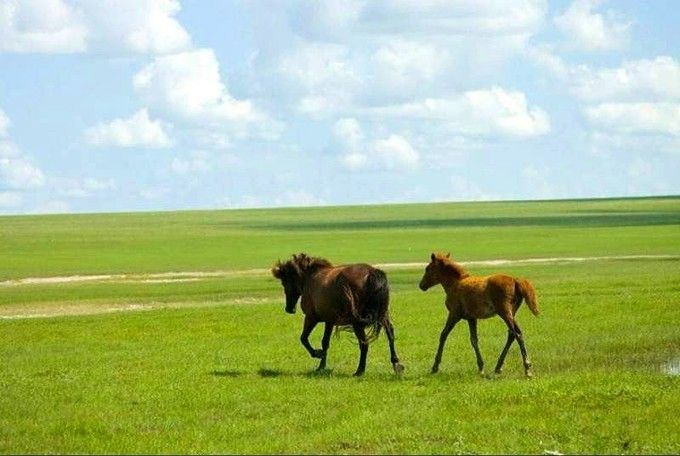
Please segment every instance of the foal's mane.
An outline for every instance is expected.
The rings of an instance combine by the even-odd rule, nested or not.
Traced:
[[[459,264],[450,259],[448,256],[442,255],[436,255],[436,259],[440,261],[439,262],[442,271],[453,275],[459,279],[465,278],[471,275]]]

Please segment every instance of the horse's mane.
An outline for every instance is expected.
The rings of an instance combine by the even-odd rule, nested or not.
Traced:
[[[451,274],[455,276],[459,279],[465,278],[471,275],[459,264],[450,259],[448,256],[441,255],[437,255],[437,259],[439,260],[442,270]]]
[[[285,275],[293,274],[302,277],[308,274],[313,273],[322,268],[330,267],[334,266],[329,261],[323,258],[315,257],[311,257],[304,253],[296,254],[289,260],[284,263],[278,262],[273,271],[275,275],[283,273]]]
[[[311,257],[304,253],[300,253],[299,255],[293,255],[293,259],[290,261],[296,264],[303,273],[311,273],[321,268],[329,267],[333,266],[329,261],[323,258],[315,257]]]

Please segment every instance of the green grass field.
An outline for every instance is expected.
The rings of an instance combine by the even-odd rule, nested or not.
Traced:
[[[0,453],[662,453],[680,453],[680,285],[680,197],[608,200],[475,203],[157,213],[0,217]],[[298,342],[303,316],[284,314],[281,286],[266,271],[274,261],[301,251],[336,262],[425,263],[433,250],[449,251],[477,275],[500,271],[529,278],[537,288],[542,314],[537,319],[523,306],[518,313],[536,377],[525,380],[517,345],[510,350],[503,375],[479,377],[464,323],[450,335],[439,375],[428,374],[446,314],[440,286],[423,293],[416,286],[423,272],[420,266],[385,266],[392,288],[391,311],[397,334],[397,349],[407,372],[399,379],[392,374],[384,335],[370,347],[366,376],[352,378],[358,358],[358,345],[348,332],[331,339],[328,373],[314,374],[315,363]],[[500,318],[479,322],[480,346],[490,372],[505,341],[505,328]],[[492,267],[482,260],[545,259],[541,262],[512,262]],[[319,346],[320,327],[311,338]],[[83,280],[83,275],[102,275],[95,280]],[[49,277],[51,281],[22,280]]]

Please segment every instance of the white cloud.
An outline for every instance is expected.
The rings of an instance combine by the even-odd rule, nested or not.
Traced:
[[[450,75],[452,58],[445,47],[436,46],[432,44],[400,39],[394,39],[378,48],[371,57],[371,63],[375,65],[375,76],[380,83],[376,85],[387,84],[394,90],[416,89],[418,84],[425,84],[435,80],[443,75],[446,70]]]
[[[541,108],[529,106],[523,92],[506,90],[499,87],[492,87],[491,89],[470,91],[447,98],[430,98],[410,103],[364,110],[367,114],[379,117],[390,117],[443,123],[451,132],[475,136],[500,136],[521,138],[542,135],[550,130],[549,116]]]
[[[97,146],[132,147],[139,147],[160,148],[169,147],[173,144],[166,131],[166,128],[160,120],[150,120],[147,109],[141,109],[130,117],[126,119],[115,119],[108,123],[100,123],[93,127],[88,128],[85,132],[85,136],[88,143]]]
[[[585,114],[590,123],[597,128],[614,133],[632,135],[660,134],[674,136],[680,136],[680,103],[604,103],[598,105],[586,107]]]
[[[44,184],[45,178],[44,174],[41,169],[34,165],[32,161],[22,153],[22,151],[12,142],[8,139],[8,128],[10,124],[10,120],[0,108],[0,190],[26,190],[40,187]]]
[[[174,17],[180,10],[179,0],[75,0],[68,2],[61,0],[31,0],[18,2],[10,0],[0,4],[0,51],[12,52],[63,53],[101,52],[156,54],[170,53],[187,49],[192,45],[190,36]]]
[[[360,15],[361,21],[359,25],[362,29],[369,29],[374,33],[410,33],[446,35],[456,34],[501,35],[515,34],[535,30],[542,23],[547,3],[543,0],[510,0],[506,1],[488,0],[465,0],[454,2],[443,0],[425,0],[421,1],[399,0],[379,0],[367,2]]]
[[[289,84],[285,89],[300,96],[296,108],[300,112],[309,115],[314,118],[320,118],[333,113],[347,109],[353,104],[354,98],[361,86],[362,78],[349,55],[346,47],[341,45],[322,43],[309,43],[300,46],[281,57],[277,65],[277,71]]]
[[[203,151],[194,151],[187,158],[177,157],[173,158],[169,168],[175,173],[179,175],[188,175],[205,173],[211,169],[211,158],[209,154]]]
[[[611,10],[607,11],[604,16],[593,11],[603,2],[600,0],[574,0],[564,13],[554,18],[555,24],[567,37],[573,43],[578,47],[588,51],[622,49],[628,44],[630,23],[622,20]]]
[[[598,70],[592,70],[586,67],[578,67],[571,72],[574,93],[581,99],[592,102],[609,100],[620,101],[649,101],[653,100],[664,101],[671,99],[680,100],[680,63],[675,58],[668,56],[660,56],[653,59],[644,59],[625,62],[618,68],[606,68]]]
[[[267,120],[265,115],[257,110],[249,100],[237,100],[229,92],[220,78],[218,62],[213,49],[200,49],[156,58],[153,62],[146,66],[134,76],[133,85],[144,101],[155,108],[188,122],[201,124],[208,123],[213,126],[229,126],[243,128],[248,124]]]
[[[397,169],[411,169],[419,165],[420,154],[403,135],[392,134],[387,137],[367,141],[357,120],[353,118],[344,118],[337,121],[332,129],[338,147],[341,153],[340,160],[342,165],[351,170],[358,170],[368,168]]]
[[[13,1],[9,0],[0,3],[0,52],[72,53],[85,51],[87,47],[88,30],[81,11],[61,0],[41,0]]]
[[[28,159],[22,156],[18,157],[0,157],[0,189],[28,190],[40,187],[44,184],[45,178],[43,172]]]
[[[356,151],[360,148],[364,139],[363,132],[359,123],[355,118],[344,118],[337,120],[333,127],[333,135],[339,140],[346,150]]]
[[[114,179],[78,178],[54,178],[50,180],[50,186],[55,189],[59,195],[70,198],[85,198],[90,197],[98,193],[104,193],[118,188]]]

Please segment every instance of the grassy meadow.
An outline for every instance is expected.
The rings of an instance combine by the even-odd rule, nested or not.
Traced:
[[[680,248],[680,197],[567,201],[468,203],[152,213],[0,217],[0,453],[623,453],[680,453]],[[331,340],[327,372],[319,373],[298,340],[303,316],[284,314],[282,288],[266,271],[274,261],[302,251],[337,262],[384,263],[391,285],[391,312],[396,329],[397,349],[407,371],[399,379],[392,374],[384,335],[371,345],[365,377],[353,378],[359,348],[350,333],[340,333]],[[500,271],[529,278],[537,288],[542,314],[537,319],[523,306],[518,313],[536,377],[525,380],[517,345],[513,345],[501,376],[479,376],[464,322],[455,328],[448,340],[439,374],[428,374],[446,315],[440,286],[423,293],[417,287],[423,266],[396,263],[424,263],[435,250],[449,251],[475,275]],[[505,340],[505,325],[497,318],[479,322],[480,346],[490,373]],[[319,346],[321,327],[312,334],[312,344]],[[498,259],[510,262],[493,266],[482,261]],[[543,258],[543,262],[512,261]]]

